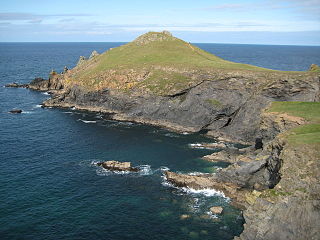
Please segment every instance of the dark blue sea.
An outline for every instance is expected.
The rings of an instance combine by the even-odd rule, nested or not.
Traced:
[[[226,166],[203,161],[201,157],[216,150],[190,148],[190,144],[212,141],[199,134],[179,134],[155,127],[125,122],[119,122],[102,119],[99,115],[63,109],[43,109],[38,105],[50,96],[43,93],[22,89],[3,88],[4,84],[14,82],[27,83],[36,77],[47,77],[52,68],[60,72],[66,64],[69,68],[75,66],[80,55],[88,56],[94,50],[101,52],[123,43],[0,43],[0,239],[34,240],[55,239],[110,239],[115,240],[138,239],[159,239],[163,240],[194,239],[226,240],[240,234],[243,229],[243,219],[240,211],[229,204],[229,200],[216,191],[192,191],[185,189],[175,189],[168,185],[163,177],[163,171],[167,169],[181,173],[202,172],[214,172],[217,168]],[[200,47],[228,60],[252,64],[273,69],[302,71],[307,69],[311,63],[320,64],[320,47],[205,44],[196,44]],[[130,161],[135,166],[139,166],[143,171],[134,174],[122,173],[113,174],[97,167],[95,163],[107,160]],[[209,208],[215,205],[224,206],[224,213],[220,216],[209,215]],[[24,113],[16,115],[7,112],[14,108],[22,109]],[[187,219],[182,219],[181,215],[186,215]]]

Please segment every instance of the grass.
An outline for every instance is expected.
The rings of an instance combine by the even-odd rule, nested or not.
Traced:
[[[309,121],[316,122],[320,122],[320,103],[318,102],[273,102],[271,106],[268,110],[268,112],[274,112],[287,113],[290,115],[294,116],[301,117]]]
[[[264,71],[273,71],[267,69],[246,64],[236,63],[224,60],[193,45],[177,38],[160,33],[150,32],[139,37],[137,40],[105,52],[93,59],[89,60],[74,70],[69,80],[70,83],[76,83],[85,86],[99,85],[101,82],[106,81],[104,75],[110,75],[110,71],[114,71],[119,72],[130,69],[137,72],[144,70],[147,71],[154,71],[155,66],[164,70],[151,75],[148,84],[166,86],[163,79],[167,78],[171,81],[188,82],[192,80],[180,72],[197,71],[205,71],[214,69],[237,70]],[[161,40],[148,41],[144,44],[140,44],[141,39],[147,40],[155,36],[165,40]],[[167,76],[173,68],[180,73],[175,76]]]
[[[293,129],[289,132],[288,139],[290,143],[295,144],[320,144],[320,102],[273,102],[271,106],[268,110],[268,112],[273,112],[286,113],[293,116],[301,117],[307,120],[309,123],[298,127]]]
[[[206,101],[210,104],[215,107],[221,107],[223,104],[219,101],[215,99],[206,99]]]

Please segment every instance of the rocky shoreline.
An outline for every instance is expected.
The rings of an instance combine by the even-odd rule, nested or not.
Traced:
[[[294,191],[290,193],[280,185],[287,184],[283,177],[283,169],[290,159],[300,160],[298,152],[288,146],[282,134],[292,128],[306,123],[303,119],[283,114],[279,114],[262,112],[258,130],[260,139],[256,140],[255,145],[243,149],[225,148],[221,151],[204,157],[208,161],[222,161],[232,163],[229,167],[219,170],[216,174],[194,175],[179,174],[167,171],[165,174],[167,181],[178,187],[187,187],[197,189],[213,188],[222,192],[232,199],[232,204],[244,210],[243,214],[246,222],[244,231],[238,239],[280,239],[301,239],[317,239],[317,222],[320,218],[318,198],[307,196],[320,194],[319,182],[315,182],[318,176],[309,180],[314,182],[312,191],[304,192]],[[52,98],[43,103],[44,107],[61,107],[66,108],[75,107],[76,109],[111,114],[113,119],[123,121],[132,121],[160,126],[182,132],[194,132],[196,128],[187,128],[166,122],[158,121],[148,121],[144,119],[130,118],[125,114],[117,112],[112,109],[105,109],[104,107],[79,105],[69,99],[72,90],[56,89],[58,85],[49,80],[37,80],[28,85],[29,89],[44,91],[53,91]],[[300,222],[301,217],[308,222],[308,226]],[[270,191],[270,196],[265,194]],[[289,218],[291,224],[287,224]],[[301,214],[297,214],[300,210]]]
[[[71,108],[107,114],[112,120],[136,122],[164,127],[174,131],[206,134],[221,141],[210,146],[222,150],[203,158],[210,161],[221,161],[231,163],[228,167],[220,170],[213,174],[189,175],[165,171],[166,180],[177,187],[187,187],[197,189],[213,188],[222,192],[232,199],[232,203],[242,209],[245,220],[244,231],[237,239],[241,240],[288,239],[294,240],[307,239],[319,239],[318,230],[318,223],[320,219],[320,202],[319,153],[318,145],[291,146],[285,137],[288,130],[306,123],[305,119],[281,113],[272,113],[265,111],[273,101],[297,101],[320,102],[320,78],[318,72],[288,72],[272,71],[244,66],[238,69],[232,68],[204,68],[189,69],[152,65],[147,68],[113,70],[108,69],[93,78],[80,80],[81,76],[89,69],[97,66],[100,55],[95,53],[89,59],[81,58],[78,65],[73,69],[66,69],[60,74],[52,71],[48,79],[37,78],[29,84],[20,85],[15,83],[7,85],[7,87],[23,87],[33,90],[50,92],[52,97],[43,103],[43,107]],[[134,49],[151,41],[168,41],[186,48],[186,52],[196,57],[204,55],[206,60],[213,58],[200,51],[194,55],[195,48],[164,33],[150,33],[125,46]],[[126,163],[109,163],[99,164],[108,169],[118,169],[136,170]],[[168,85],[160,86],[163,77],[178,76],[190,82],[166,83]],[[164,75],[148,86],[140,84],[160,71]],[[224,142],[235,142],[251,145],[242,149],[230,148]],[[210,63],[217,61],[220,65],[226,62],[214,59]],[[158,34],[162,40],[152,39]]]

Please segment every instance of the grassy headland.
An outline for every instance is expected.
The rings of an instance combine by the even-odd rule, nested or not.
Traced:
[[[303,118],[308,121],[308,124],[303,125],[299,127],[293,129],[289,132],[288,139],[290,143],[297,144],[320,144],[320,102],[273,102],[271,106],[268,110],[268,112],[273,112],[286,113],[290,115],[299,117]]]

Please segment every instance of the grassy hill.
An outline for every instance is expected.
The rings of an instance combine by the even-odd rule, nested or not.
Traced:
[[[66,85],[79,85],[92,90],[107,88],[123,90],[140,89],[160,95],[166,93],[168,89],[175,90],[183,89],[193,85],[202,80],[212,80],[217,79],[217,76],[225,76],[226,73],[235,72],[263,73],[267,74],[276,72],[280,72],[245,64],[236,63],[224,60],[197,47],[173,36],[168,32],[149,32],[139,37],[135,40],[122,46],[107,51],[102,54],[85,61],[70,71],[65,76]]]
[[[72,70],[68,75],[68,82],[85,86],[91,88],[113,87],[114,88],[130,88],[146,79],[150,83],[160,81],[159,84],[164,85],[167,79],[173,82],[188,82],[192,80],[192,76],[190,76],[190,72],[207,72],[214,69],[266,71],[266,69],[245,64],[236,63],[224,60],[197,47],[180,39],[173,37],[169,32],[149,32],[139,37],[134,41],[124,45],[107,51],[100,55],[86,61]],[[189,71],[189,76],[185,73]]]

